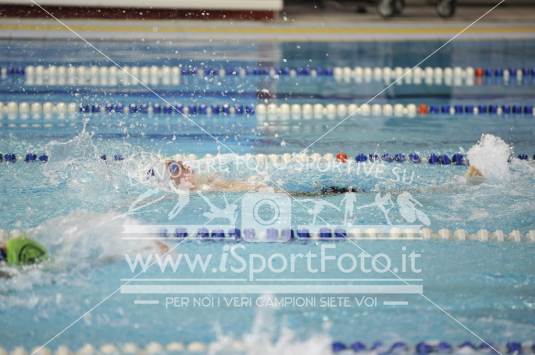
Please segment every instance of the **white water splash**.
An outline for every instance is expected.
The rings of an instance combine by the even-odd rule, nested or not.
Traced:
[[[26,231],[28,236],[42,244],[48,249],[50,260],[41,264],[18,268],[5,266],[0,267],[0,271],[10,276],[0,286],[0,292],[10,290],[28,290],[37,285],[42,285],[69,279],[77,279],[73,276],[86,272],[90,268],[119,260],[127,254],[155,252],[159,250],[156,244],[148,240],[141,240],[134,243],[124,241],[123,224],[140,224],[137,220],[127,217],[120,217],[114,213],[97,213],[82,211],[76,211],[64,216],[54,218],[30,230]]]
[[[210,344],[208,352],[209,355],[222,355],[233,354],[256,355],[325,355],[332,353],[331,347],[332,339],[326,332],[314,334],[309,334],[306,339],[298,339],[293,331],[286,326],[278,326],[275,315],[276,309],[263,307],[257,308],[255,318],[250,332],[238,340],[228,336],[219,336],[217,341]],[[267,294],[261,297],[269,297]]]
[[[79,268],[82,263],[89,265],[119,259],[126,253],[132,253],[146,251],[155,246],[153,242],[146,240],[142,240],[132,243],[123,241],[123,224],[134,225],[139,224],[136,220],[130,217],[120,217],[113,213],[97,213],[82,211],[76,211],[64,216],[52,219],[32,230],[31,235],[44,244],[50,249],[54,264],[64,266],[71,266],[75,263]]]
[[[89,159],[93,160],[97,155],[97,149],[92,140],[92,135],[84,130],[70,140],[64,141],[52,141],[45,146],[45,150],[49,157],[49,161],[43,169],[44,175],[48,178],[50,183],[57,183],[65,179],[70,177],[78,171],[84,170],[83,166]]]
[[[493,180],[508,180],[511,176],[510,167],[508,162],[513,152],[513,148],[500,138],[490,134],[483,134],[477,144],[476,144],[467,152],[467,157],[471,165],[477,168],[485,178]]]

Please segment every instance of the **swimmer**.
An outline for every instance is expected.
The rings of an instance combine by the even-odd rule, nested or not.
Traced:
[[[5,242],[0,243],[0,261],[10,266],[25,266],[34,264],[38,264],[47,260],[48,260],[48,253],[45,247],[36,241],[28,238],[25,234],[21,234],[9,239]],[[161,255],[165,254],[169,251],[169,247],[164,243],[156,240],[155,245]],[[0,274],[0,277],[5,275]]]
[[[479,184],[483,182],[484,178],[483,174],[481,172],[477,167],[473,165],[469,165],[468,169],[465,175],[466,181],[467,183],[472,184]]]
[[[48,259],[48,253],[45,247],[23,234],[10,239],[0,245],[0,260],[11,266],[22,266],[40,263]]]
[[[230,192],[252,192],[269,189],[269,186],[263,183],[251,183],[243,181],[231,180],[226,180],[213,175],[205,175],[197,174],[186,164],[182,161],[178,160],[165,160],[164,163],[165,172],[163,177],[159,178],[164,181],[167,179],[173,183],[175,187],[181,187],[192,190]],[[157,175],[152,167],[147,173],[148,177],[154,177]]]
[[[182,161],[176,160],[165,160],[164,164],[166,170],[169,174],[170,179],[177,187],[183,183],[188,183],[192,179],[193,173],[189,166],[185,165]]]
[[[468,177],[483,177],[482,173],[473,165],[470,165],[467,170],[466,175]]]

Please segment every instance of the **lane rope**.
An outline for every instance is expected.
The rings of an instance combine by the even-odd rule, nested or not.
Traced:
[[[486,85],[530,84],[535,83],[535,68],[518,68],[448,67],[417,67],[413,69],[406,67],[364,67],[360,66],[350,67],[286,67],[236,66],[216,67],[198,66],[159,66],[155,65],[135,66],[125,66],[123,71],[113,66],[87,65],[32,65],[24,66],[10,65],[0,68],[0,76],[5,78],[9,76],[24,76],[26,85],[65,85],[72,86],[76,85],[93,86],[132,86],[139,85],[138,81],[125,73],[130,72],[133,76],[150,85],[176,86],[181,84],[181,77],[197,77],[203,79],[213,77],[236,77],[240,78],[249,77],[269,77],[273,79],[306,77],[311,78],[327,78],[332,79],[339,83],[369,84],[375,82],[388,84],[400,77],[404,77],[400,84],[461,86]]]
[[[535,116],[535,111],[533,105],[483,104],[455,104],[429,105],[424,103],[416,104],[364,104],[360,105],[354,104],[337,104],[333,103],[324,105],[320,104],[272,104],[257,104],[255,110],[257,118],[261,120],[273,121],[284,120],[306,120],[327,118],[328,119],[343,119],[349,116],[374,117],[410,117],[408,118],[436,116]]]
[[[409,117],[407,118],[438,116],[512,116],[535,117],[535,109],[534,105],[506,104],[418,104],[340,104],[333,103],[327,104],[290,104],[284,103],[279,105],[274,103],[253,105],[231,104],[185,104],[161,105],[157,103],[132,103],[78,104],[74,102],[0,102],[0,118],[5,118],[9,120],[22,119],[49,120],[55,117],[60,119],[73,118],[80,114],[118,113],[127,114],[172,115],[186,114],[193,116],[232,116],[255,117],[262,121],[329,119],[342,119],[348,116],[373,117]]]
[[[9,352],[0,346],[0,354],[23,355],[34,353],[38,355],[84,355],[102,354],[106,355],[129,354],[204,353],[209,351],[211,344],[202,342],[192,342],[188,343],[178,342],[172,342],[165,344],[153,341],[144,346],[140,346],[132,342],[121,344],[106,343],[97,348],[90,344],[86,344],[75,350],[71,350],[67,345],[61,345],[54,349],[36,347],[31,352],[20,345]],[[412,353],[422,355],[436,353],[465,353],[494,352],[486,343],[474,343],[468,340],[458,344],[442,341],[423,341],[415,344],[399,341],[390,343],[376,342],[368,345],[364,342],[356,341],[352,343],[333,341],[330,348],[333,353],[372,353],[389,354]],[[493,348],[505,354],[535,354],[535,344],[531,341],[509,341],[498,345],[491,344]],[[243,342],[237,340],[228,345],[234,351],[239,352],[247,349]]]
[[[307,226],[280,230],[272,228],[257,232],[253,229],[243,228],[230,228],[226,229],[220,226],[205,226],[201,227],[193,226],[153,226],[145,228],[141,227],[143,234],[152,235],[162,238],[177,239],[188,238],[192,240],[249,241],[281,242],[304,241],[314,240],[319,241],[330,241],[359,240],[363,239],[370,240],[378,239],[385,240],[439,240],[493,242],[524,242],[531,243],[535,242],[535,230],[531,230],[525,233],[515,229],[508,233],[502,230],[490,231],[482,229],[472,233],[461,228],[457,229],[451,229],[443,228],[435,231],[429,228],[398,228],[394,226],[369,227],[356,225],[351,227],[345,227]]]
[[[221,241],[259,241],[270,242],[315,241],[374,240],[407,240],[423,241],[436,240],[494,242],[535,243],[535,230],[530,230],[524,233],[516,229],[509,232],[501,230],[490,231],[486,229],[481,229],[471,232],[461,228],[454,229],[446,228],[435,230],[426,227],[421,229],[419,225],[411,226],[380,225],[374,226],[362,225],[340,226],[305,225],[287,229],[268,228],[264,230],[256,230],[252,228],[237,228],[233,226],[221,225],[205,225],[201,226],[193,225],[133,225],[124,227],[123,233],[127,235],[141,234],[144,239],[147,235],[157,239],[180,240],[187,238],[192,240]],[[0,229],[1,234],[8,235],[8,232]]]
[[[408,154],[402,153],[371,153],[369,154],[359,153],[351,159],[345,152],[339,152],[335,154],[329,153],[323,154],[315,153],[308,154],[302,153],[264,154],[260,153],[256,154],[245,154],[237,157],[245,161],[253,161],[258,164],[267,165],[287,164],[293,162],[301,163],[320,162],[330,163],[334,162],[341,163],[371,163],[375,162],[398,163],[403,163],[407,162],[418,164],[426,162],[431,165],[445,166],[454,165],[461,166],[470,164],[463,153],[446,154],[438,153],[433,153],[425,155],[414,152]],[[48,162],[49,156],[45,153],[37,154],[30,152],[25,154],[22,160],[14,153],[0,153],[0,162],[9,162],[14,163],[19,161],[30,162]],[[206,161],[215,160],[222,163],[228,161],[229,157],[224,155],[218,155],[206,154],[200,157],[195,154],[178,154],[173,156],[174,159],[188,161]],[[99,159],[105,161],[122,161],[126,158],[121,154],[100,154]],[[516,158],[520,160],[531,161],[535,161],[535,154],[531,157],[526,153],[517,154]]]

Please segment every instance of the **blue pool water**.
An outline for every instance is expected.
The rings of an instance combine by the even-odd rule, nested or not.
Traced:
[[[528,233],[535,228],[534,163],[514,158],[509,162],[499,162],[499,145],[488,146],[476,156],[489,178],[477,185],[465,181],[466,166],[401,163],[383,163],[380,176],[342,169],[323,170],[317,165],[300,170],[295,160],[258,172],[242,167],[245,154],[280,154],[301,152],[341,119],[262,121],[256,114],[228,117],[193,117],[197,126],[178,114],[154,116],[141,113],[77,113],[75,118],[62,121],[57,115],[26,119],[1,117],[0,154],[17,153],[17,163],[0,162],[1,229],[24,230],[48,247],[52,260],[40,266],[17,269],[1,266],[1,272],[11,275],[0,283],[1,346],[9,349],[21,344],[28,348],[43,344],[121,286],[122,280],[133,277],[123,254],[147,253],[156,249],[152,242],[123,240],[123,225],[166,224],[204,225],[207,201],[193,192],[187,208],[171,219],[168,215],[177,202],[174,193],[165,187],[159,192],[159,202],[128,215],[129,207],[152,186],[143,176],[158,158],[180,154],[220,154],[228,161],[211,172],[230,180],[258,180],[296,195],[291,207],[292,227],[311,223],[309,199],[320,200],[314,193],[328,186],[355,186],[359,205],[372,204],[378,193],[396,196],[407,191],[420,203],[432,229],[463,229],[472,234],[480,230]],[[132,303],[147,296],[116,293],[47,346],[65,344],[75,350],[87,342],[97,346],[105,343],[194,342],[212,344],[214,353],[231,353],[224,339],[245,341],[247,353],[273,353],[284,347],[293,353],[322,353],[333,341],[352,342],[444,340],[456,344],[466,341],[500,343],[531,340],[535,330],[535,243],[434,240],[359,240],[333,242],[245,243],[245,254],[258,253],[264,255],[320,252],[323,244],[332,244],[336,254],[368,252],[395,255],[406,249],[422,254],[420,279],[425,295],[378,295],[378,307],[224,307],[168,307]],[[410,67],[441,44],[436,42],[352,43],[136,43],[102,41],[95,45],[121,65],[244,66],[339,67]],[[502,140],[517,154],[535,155],[535,121],[531,115],[476,116],[459,114],[412,118],[380,117],[352,117],[310,147],[306,152],[323,154],[344,151],[352,158],[359,153],[449,154],[468,152],[485,133]],[[338,84],[331,78],[210,77],[202,78],[191,76],[175,87],[154,85],[153,90],[171,103],[216,105],[225,103],[252,105],[263,102],[257,92],[267,88],[276,103],[361,104],[383,88],[383,84]],[[409,104],[532,105],[535,83],[513,84],[508,85],[460,86],[394,85],[372,103]],[[87,105],[162,103],[154,94],[141,87],[103,86],[25,85],[23,77],[15,75],[0,79],[0,102],[73,102]],[[424,65],[441,67],[534,68],[535,41],[454,42]],[[1,41],[0,67],[35,65],[110,65],[97,53],[77,42]],[[238,242],[187,241],[171,236],[165,242],[174,249],[171,254],[221,255],[225,248]],[[385,217],[377,207],[357,210],[356,225],[385,225]],[[218,206],[243,199],[243,193],[207,191],[203,195]],[[207,277],[198,270],[182,274],[152,268],[142,278]],[[317,224],[339,225],[343,212],[325,207]],[[280,273],[262,272],[259,276],[277,279],[309,277],[304,268]],[[48,155],[49,163],[22,162],[27,152]],[[335,206],[342,206],[344,195],[336,194],[320,197]],[[386,300],[409,301],[407,306],[394,307],[381,304]],[[391,211],[392,224],[407,224],[402,215]],[[329,268],[322,278],[349,277]],[[187,161],[195,169],[201,169],[204,159]],[[103,154],[110,158],[120,153],[124,161],[101,160]]]

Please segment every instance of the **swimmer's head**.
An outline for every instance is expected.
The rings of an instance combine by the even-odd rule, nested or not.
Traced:
[[[171,178],[174,180],[180,180],[190,175],[191,175],[191,169],[181,161],[166,161],[166,167],[169,173]]]

